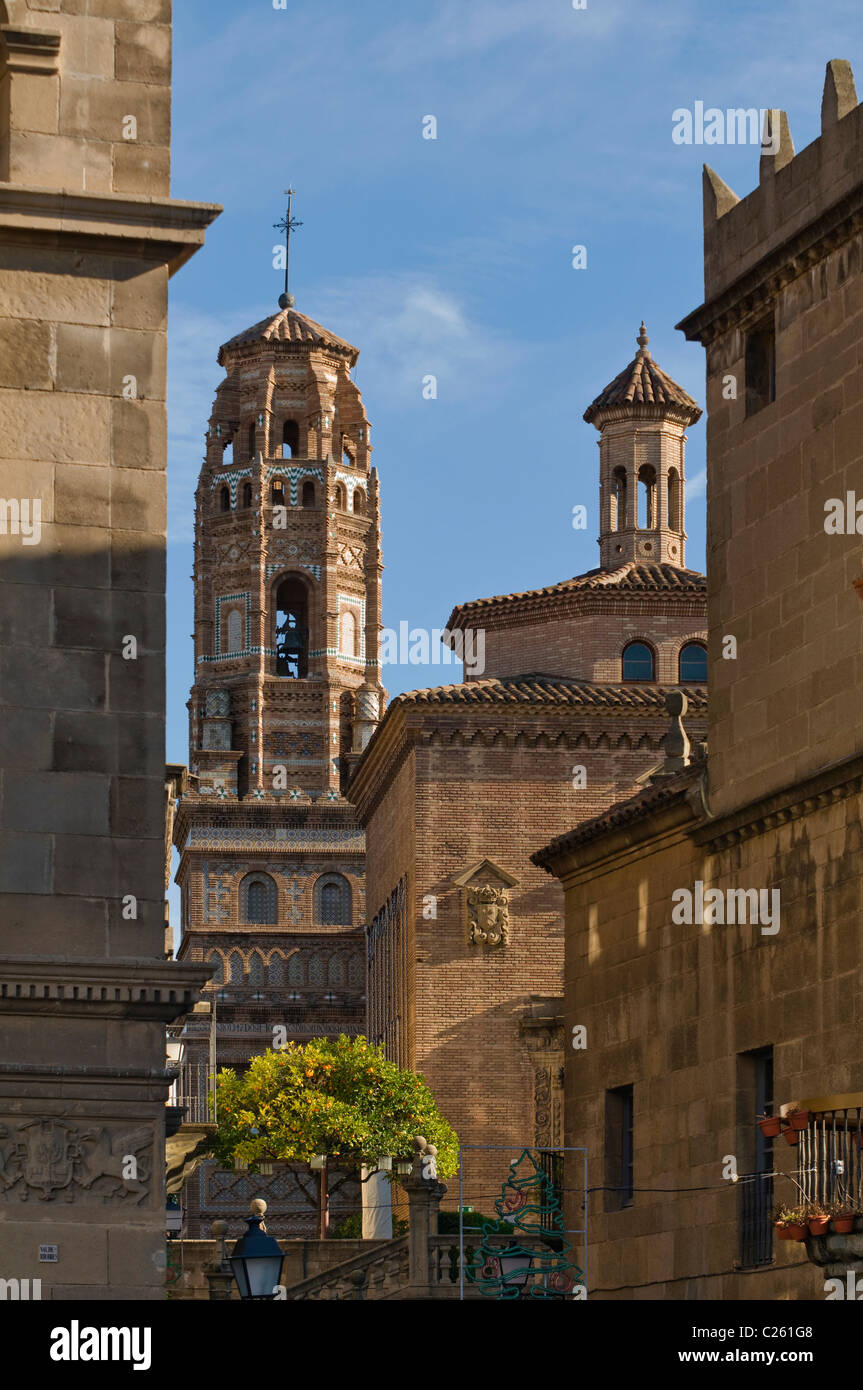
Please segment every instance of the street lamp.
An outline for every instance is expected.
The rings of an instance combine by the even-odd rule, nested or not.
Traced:
[[[273,1300],[281,1280],[281,1273],[284,1257],[278,1243],[266,1233],[263,1224],[267,1203],[261,1199],[255,1199],[250,1203],[251,1216],[246,1218],[248,1230],[237,1242],[229,1260],[242,1300]]]

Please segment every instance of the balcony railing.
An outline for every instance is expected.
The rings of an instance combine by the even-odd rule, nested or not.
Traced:
[[[208,1061],[182,1062],[179,1067],[179,1073],[172,1089],[171,1103],[183,1109],[183,1122],[189,1124],[214,1124],[216,1120],[216,1092],[215,1075]]]
[[[842,1203],[857,1211],[863,1210],[863,1151],[860,1146],[863,1135],[863,1096],[859,1103],[830,1109],[816,1109],[817,1102],[811,1103],[802,1102],[800,1108],[808,1108],[810,1112],[808,1127],[801,1131],[797,1148],[798,1164],[797,1178],[802,1200],[807,1203],[828,1206],[833,1203]]]

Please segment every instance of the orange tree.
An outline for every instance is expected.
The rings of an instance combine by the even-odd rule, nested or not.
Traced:
[[[304,1044],[291,1043],[253,1058],[242,1076],[223,1068],[218,1077],[218,1131],[214,1144],[215,1157],[227,1167],[240,1160],[254,1170],[262,1162],[282,1161],[303,1162],[318,1154],[341,1160],[339,1167],[357,1169],[361,1164],[374,1165],[381,1156],[412,1157],[414,1136],[421,1135],[437,1147],[439,1177],[453,1176],[458,1166],[458,1138],[441,1113],[423,1077],[387,1061],[382,1048],[369,1043],[364,1037],[333,1039],[318,1038]]]

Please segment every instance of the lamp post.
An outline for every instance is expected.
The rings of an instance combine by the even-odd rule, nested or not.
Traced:
[[[280,1284],[284,1256],[277,1242],[267,1234],[263,1223],[267,1205],[263,1199],[254,1199],[250,1204],[251,1216],[246,1218],[248,1230],[237,1242],[229,1260],[242,1300],[273,1300],[276,1296],[276,1289]]]

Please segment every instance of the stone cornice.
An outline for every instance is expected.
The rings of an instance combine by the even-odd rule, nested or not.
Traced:
[[[675,325],[690,340],[708,344],[772,301],[779,292],[863,228],[863,182],[825,211],[820,216],[760,258],[753,266]]]
[[[726,815],[708,820],[690,832],[694,841],[711,853],[717,853],[746,840],[812,813],[817,810],[863,791],[863,755],[858,755],[823,769],[810,777],[750,803]]]
[[[0,81],[7,72],[52,75],[58,71],[61,37],[60,33],[30,29],[19,29],[11,25],[1,25],[0,30]]]
[[[56,245],[64,239],[81,244],[93,244],[168,264],[171,274],[181,267],[204,242],[206,230],[222,210],[220,205],[110,193],[87,194],[65,190],[53,190],[0,182],[0,241],[51,242]]]
[[[175,961],[159,961],[148,958],[71,959],[66,957],[19,957],[0,957],[0,1013],[80,1015],[169,1022],[189,1011],[200,995],[212,971],[203,964],[181,964]]]

